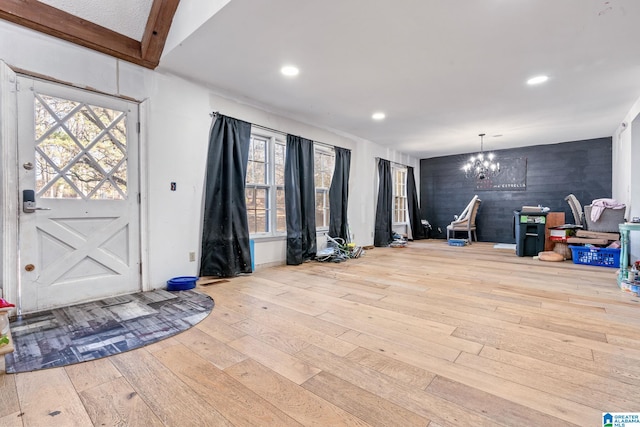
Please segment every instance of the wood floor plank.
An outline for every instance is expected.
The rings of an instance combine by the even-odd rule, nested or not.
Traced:
[[[387,356],[424,369],[441,376],[495,395],[578,425],[588,425],[588,420],[601,412],[587,406],[564,399],[558,398],[547,393],[491,375],[466,368],[449,361],[428,355],[414,348],[391,342],[384,342],[378,338],[353,332],[347,332],[342,338],[373,351],[381,351]]]
[[[149,406],[153,412],[165,425],[204,425],[228,426],[232,425],[216,408],[210,405],[190,388],[153,356],[142,348],[117,355],[112,357],[113,363],[132,386],[135,391]],[[184,414],[189,414],[186,420]]]
[[[386,293],[380,290],[362,283],[356,280],[348,279],[339,281],[339,286],[335,286],[335,280],[327,280],[325,276],[320,277],[310,285],[309,282],[292,282],[288,283],[289,288],[294,287],[308,290],[312,292],[323,294],[330,296],[339,298],[350,294],[364,296],[368,298],[377,299],[385,297]]]
[[[19,411],[0,417],[0,427],[20,427],[24,426],[22,418],[23,414]]]
[[[604,412],[610,411],[623,412],[629,408],[638,406],[638,403],[623,396],[616,396],[609,394],[604,391],[566,382],[540,372],[535,373],[531,371],[476,355],[461,354],[456,363],[472,369],[493,375],[564,398],[598,409]]]
[[[524,406],[496,396],[491,394],[442,377],[437,376],[427,388],[429,392],[448,400],[470,410],[482,413],[502,424],[509,426],[524,426],[528,425],[543,426],[575,425]]]
[[[393,303],[405,307],[409,307],[424,310],[424,302],[430,303],[428,312],[437,314],[451,318],[476,322],[482,322],[486,319],[492,319],[515,323],[519,323],[521,316],[512,314],[495,311],[498,305],[490,305],[486,302],[483,304],[469,304],[464,298],[454,294],[450,294],[446,296],[433,292],[429,292],[424,298],[419,300],[401,295],[394,295],[386,297],[384,301],[388,303]],[[454,326],[460,325],[455,322]]]
[[[429,353],[436,357],[452,361],[459,355],[460,350],[434,342],[433,337],[426,332],[417,330],[407,331],[406,327],[399,327],[388,322],[382,321],[373,318],[369,319],[364,319],[358,316],[353,316],[345,312],[327,312],[318,317],[357,331],[383,337],[390,340],[394,340],[423,348]],[[480,347],[473,344],[468,345],[473,346],[479,351]],[[441,338],[448,342],[446,336]]]
[[[222,303],[217,306],[214,309],[208,317],[213,321],[217,320],[225,323],[230,325],[246,319],[246,315],[243,314],[236,311],[231,307]]]
[[[640,352],[640,336],[636,339],[626,337],[622,337],[614,334],[607,333],[606,335],[608,343],[615,346],[622,348],[622,352],[629,352],[628,349],[639,350]]]
[[[230,326],[226,323],[221,322],[213,317],[209,316],[195,326],[195,327],[210,336],[223,343],[227,343],[236,339],[240,338],[246,334],[239,330]]]
[[[582,316],[578,317],[573,314],[561,311],[538,308],[533,309],[527,308],[517,310],[523,316],[540,316],[559,325],[580,328],[602,333],[611,333],[632,338],[636,336],[637,328],[631,324],[612,321],[607,321],[606,318],[598,316]],[[502,312],[513,313],[514,309],[510,307],[504,307],[500,306],[497,310]]]
[[[570,344],[590,350],[596,350],[604,353],[618,355],[640,358],[640,353],[635,349],[633,345],[627,346],[619,346],[614,343],[604,342],[597,340],[586,339],[580,336],[581,334],[575,332],[570,335],[559,331],[552,331],[548,329],[519,324],[512,324],[509,322],[499,322],[492,325],[483,326],[466,323],[457,328],[452,335],[467,340],[483,344],[489,344],[495,347],[499,346],[501,337],[509,335],[514,336],[531,336],[559,343]],[[596,337],[597,335],[596,331],[591,330]],[[630,345],[636,340],[631,339]],[[619,337],[625,340],[625,337]]]
[[[297,337],[296,336],[285,331],[278,330],[266,325],[265,323],[255,321],[252,319],[249,319],[233,324],[234,327],[251,336],[265,343],[286,353],[293,354],[299,351],[309,345],[306,341]]]
[[[551,340],[538,336],[529,335],[521,336],[515,336],[511,334],[506,334],[501,338],[500,347],[516,352],[521,352],[524,354],[537,354],[539,358],[543,358],[549,360],[553,359],[556,360],[560,359],[565,360],[567,364],[575,363],[576,360],[593,362],[593,353],[591,349],[575,345],[569,342],[559,342],[555,340]]]
[[[149,345],[145,346],[145,350],[150,353],[153,353],[159,350],[175,345],[179,345],[181,343],[177,340],[176,340],[175,336],[165,339],[161,340]]]
[[[175,374],[199,396],[217,410],[234,425],[239,426],[245,425],[266,426],[301,426],[296,421],[224,372],[183,346],[175,346],[159,352],[153,355]]]
[[[278,295],[263,294],[259,290],[249,286],[248,288],[240,289],[239,292],[270,302],[275,303],[282,306],[299,312],[307,315],[316,316],[326,311],[325,307],[315,305],[306,300],[284,297],[291,291]]]
[[[251,359],[248,359],[225,370],[225,372],[275,406],[305,426],[365,426],[369,425],[359,418],[310,392],[282,376]]]
[[[161,426],[165,425],[160,420],[123,377],[119,377],[112,380],[80,392],[80,397],[94,425],[99,426],[123,426],[132,427]]]
[[[228,343],[231,347],[253,359],[292,381],[297,384],[300,384],[321,371],[317,368],[297,358],[258,340],[250,336],[246,336]]]
[[[419,319],[409,316],[370,306],[364,307],[357,303],[343,299],[315,293],[302,289],[293,289],[279,296],[281,302],[288,301],[291,303],[294,301],[303,300],[309,305],[315,307],[317,312],[315,316],[322,319],[321,314],[330,311],[335,311],[338,307],[349,313],[355,318],[362,319],[376,319],[381,322],[388,319],[400,323],[406,324],[406,327],[415,330],[420,328],[421,332],[430,331],[447,335],[455,328],[444,324],[427,320]]]
[[[175,337],[178,342],[189,347],[202,358],[207,360],[220,369],[223,369],[247,358],[247,356],[226,344],[219,341],[197,328],[193,328],[180,334]]]
[[[313,328],[313,324],[308,326],[304,323],[297,320],[292,320],[273,313],[268,309],[262,309],[260,310],[254,310],[249,314],[250,318],[264,325],[268,325],[272,332],[285,336],[289,336],[294,337],[307,343],[313,344],[326,349],[337,355],[344,356],[358,347],[336,338],[332,335],[323,332]],[[340,328],[343,333],[346,329]]]
[[[64,369],[60,368],[53,368],[14,375],[21,409],[23,414],[21,418],[25,426],[61,426],[65,425],[72,426],[91,425],[91,421],[89,416]]]
[[[15,380],[15,375],[7,375],[2,373],[0,376],[0,418],[8,416],[10,419],[13,414],[20,412],[20,405]]]
[[[410,386],[375,370],[348,360],[342,359],[314,346],[310,347],[300,352],[299,356],[319,366],[325,371],[351,384],[377,396],[388,400],[396,405],[429,419],[434,419],[446,425],[458,425],[491,426],[495,425],[495,421],[487,418],[480,414],[465,410],[457,405],[423,390],[419,388]]]
[[[108,358],[103,358],[95,360],[71,365],[64,367],[64,368],[73,385],[78,392],[109,382],[121,376],[120,372],[116,369]]]
[[[451,310],[442,309],[439,303],[431,301],[431,297],[416,304],[412,302],[410,307],[404,303],[392,302],[387,298],[381,301],[374,301],[360,297],[353,297],[349,296],[350,299],[359,303],[395,311],[418,318],[441,322],[441,323],[452,326],[456,328],[463,327],[472,327],[483,325],[503,327],[505,322],[497,319],[492,311],[488,317],[467,314],[469,313],[455,312]],[[472,353],[476,353],[482,348],[467,341],[452,339],[451,336],[444,338],[438,335],[431,335],[430,339],[456,349]],[[521,319],[521,317],[509,316],[508,321],[518,325]]]
[[[481,357],[490,359],[520,368],[531,372],[530,376],[547,376],[561,380],[569,387],[573,385],[583,386],[621,398],[617,406],[625,406],[627,399],[636,402],[640,402],[640,388],[634,385],[627,384],[610,378],[593,373],[586,372],[582,370],[557,364],[553,362],[549,362],[499,349],[489,346],[485,346],[480,354]]]
[[[344,357],[347,359],[353,361],[400,381],[410,386],[425,389],[431,382],[435,378],[434,374],[422,369],[391,358],[385,357],[378,353],[361,347],[359,347]]]
[[[511,336],[507,336],[502,339],[498,348],[523,355],[527,355],[539,360],[543,360],[569,367],[575,367],[585,371],[594,373],[605,376],[609,376],[622,382],[640,387],[640,377],[635,366],[622,363],[615,363],[615,361],[620,359],[609,355],[609,365],[604,365],[595,360],[591,350],[591,358],[566,354],[559,348],[548,348],[543,345],[543,340],[520,341]]]
[[[587,329],[579,328],[575,326],[569,326],[558,324],[547,319],[525,316],[524,315],[520,323],[523,325],[530,326],[536,328],[557,332],[568,335],[572,335],[592,340],[607,342],[605,333],[601,332],[595,332]]]
[[[313,316],[303,313],[297,311],[272,302],[267,301],[234,291],[233,289],[225,288],[221,288],[217,293],[223,293],[228,301],[236,307],[241,304],[245,314],[240,319],[226,323],[232,324],[245,319],[250,316],[255,317],[257,311],[265,310],[272,314],[288,320],[290,322],[294,322],[334,337],[337,337],[348,330],[345,328],[330,322],[324,321]]]
[[[308,380],[301,385],[306,389],[353,414],[372,425],[405,426],[426,426],[430,420],[413,413],[378,396],[330,374],[322,372]]]

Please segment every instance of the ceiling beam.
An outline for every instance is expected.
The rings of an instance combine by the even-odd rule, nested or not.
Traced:
[[[141,55],[144,60],[157,66],[159,62],[171,25],[174,16],[180,0],[154,0],[150,12],[142,39],[141,44]]]
[[[153,23],[147,22],[143,39],[146,46],[143,55],[142,43],[126,36],[35,0],[0,0],[0,18],[44,33],[109,55],[153,70],[158,64],[170,26],[178,4],[180,0],[154,0],[152,5]]]

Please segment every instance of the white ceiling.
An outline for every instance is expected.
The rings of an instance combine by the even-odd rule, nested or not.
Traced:
[[[91,22],[97,24],[134,39],[138,41],[141,41],[149,14],[153,0],[109,0],[105,1],[93,0],[38,0],[41,2]]]
[[[640,1],[636,0],[283,0],[216,0],[213,7],[194,0],[181,0],[159,69],[205,84],[216,92],[307,123],[366,139],[421,158],[478,151],[480,133],[486,133],[485,148],[489,150],[611,136],[640,93]],[[140,41],[152,0],[42,0],[52,5]],[[284,64],[296,64],[301,70],[297,78],[284,78],[279,71]],[[539,86],[527,86],[525,80],[537,74],[549,74],[549,82]],[[380,122],[371,121],[371,113],[384,110],[388,118]]]
[[[479,150],[479,133],[486,132],[485,149],[497,149],[611,136],[640,94],[640,1],[636,0],[323,0],[233,0],[181,43],[162,57],[159,68],[204,83],[219,92],[322,127],[334,129],[423,158]],[[292,63],[301,69],[298,78],[285,78],[278,72],[282,65]],[[550,78],[546,84],[534,87],[524,84],[529,77],[547,73]],[[382,110],[388,117],[382,122],[371,121],[372,112]]]

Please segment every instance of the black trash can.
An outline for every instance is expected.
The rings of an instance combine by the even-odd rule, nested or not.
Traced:
[[[514,226],[516,245],[516,255],[521,257],[524,256],[537,256],[539,252],[544,251],[545,240],[546,212],[523,213],[517,209],[514,213]]]

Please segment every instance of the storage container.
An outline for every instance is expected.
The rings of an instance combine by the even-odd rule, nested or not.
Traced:
[[[570,245],[572,252],[572,256],[574,264],[582,264],[618,268],[620,263],[620,248],[602,248],[596,247],[574,246]]]
[[[167,281],[167,291],[176,291],[187,290],[195,288],[198,277],[192,276],[182,276],[176,277],[171,279]]]

